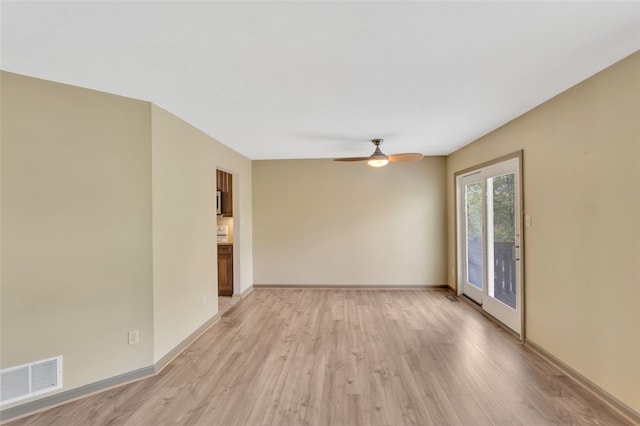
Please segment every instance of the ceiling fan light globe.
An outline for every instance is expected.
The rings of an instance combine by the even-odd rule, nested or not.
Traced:
[[[389,162],[389,160],[385,158],[381,158],[377,159],[372,159],[368,161],[368,165],[372,167],[382,167],[388,164]]]

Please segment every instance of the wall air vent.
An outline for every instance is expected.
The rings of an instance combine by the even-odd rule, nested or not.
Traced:
[[[56,357],[18,366],[7,368],[0,371],[0,405],[4,405],[58,389],[62,388],[62,356]]]

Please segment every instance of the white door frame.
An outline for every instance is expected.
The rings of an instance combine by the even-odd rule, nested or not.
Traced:
[[[495,309],[502,309],[501,302],[487,296],[483,298],[473,293],[473,287],[469,298],[479,304],[485,312],[495,317],[519,335],[523,342],[525,337],[524,309],[524,243],[522,221],[523,196],[522,173],[522,151],[514,153],[455,173],[456,240],[457,295],[464,295],[466,289],[469,296],[469,284],[465,288],[466,277],[466,233],[463,227],[465,223],[464,179],[466,184],[477,180],[482,182],[483,197],[486,205],[486,183],[488,178],[498,175],[507,168],[515,165],[516,175],[516,210],[515,215],[516,249],[515,256],[517,289],[516,294],[516,311],[509,315],[505,310],[495,313]],[[483,291],[487,295],[489,285],[487,275],[488,250],[486,246],[488,225],[485,206],[483,213]],[[477,173],[477,178],[468,177]]]
[[[480,190],[481,194],[485,194],[485,186],[483,176],[480,171],[476,171],[460,176],[458,180],[458,197],[457,202],[459,206],[457,218],[460,232],[458,233],[461,258],[459,260],[460,272],[458,279],[459,294],[464,294],[478,304],[482,305],[484,290],[487,284],[485,274],[481,273],[479,278],[476,275],[475,279],[480,279],[479,287],[471,283],[469,277],[470,273],[469,269],[467,227],[463,225],[467,224],[466,215],[467,211],[466,188],[470,185],[480,185]],[[486,228],[485,224],[486,220],[485,216],[484,201],[481,208],[481,226],[480,232],[484,236]],[[484,264],[486,255],[484,248],[481,246],[482,256],[482,264]],[[484,267],[482,267],[480,272],[484,271]],[[482,236],[481,243],[485,240]]]

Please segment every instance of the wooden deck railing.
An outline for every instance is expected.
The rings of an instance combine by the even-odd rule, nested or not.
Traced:
[[[514,242],[495,242],[494,247],[493,259],[494,277],[493,287],[494,293],[492,296],[514,308],[515,308],[516,289],[516,273],[514,257]],[[482,243],[480,239],[473,239],[468,241],[469,257],[468,271],[470,283],[478,283],[482,282]]]

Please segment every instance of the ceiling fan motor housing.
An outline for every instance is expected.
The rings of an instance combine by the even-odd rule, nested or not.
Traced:
[[[380,144],[385,140],[381,139],[371,139],[371,141],[375,146],[375,151],[370,157],[351,157],[334,159],[334,161],[367,161],[368,165],[372,167],[382,167],[391,162],[412,162],[420,160],[424,156],[419,153],[410,153],[396,154],[388,156],[381,151]]]

